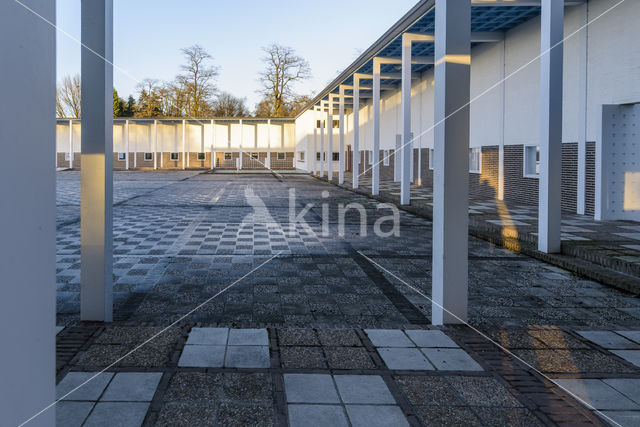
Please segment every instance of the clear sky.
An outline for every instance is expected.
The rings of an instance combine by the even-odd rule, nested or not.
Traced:
[[[217,83],[218,88],[247,99],[249,108],[253,109],[259,97],[257,75],[263,69],[261,48],[274,42],[292,47],[310,63],[314,77],[296,89],[301,93],[317,92],[353,61],[361,51],[368,47],[415,4],[417,0],[343,0],[306,1],[280,0],[261,1],[255,0],[183,0],[179,1],[157,0],[114,0],[114,84],[121,97],[125,98],[130,94],[136,96],[136,82],[147,77],[168,81],[180,72],[179,67],[183,60],[179,49],[200,43],[214,58],[214,63],[221,68]],[[58,81],[62,76],[80,73],[80,48],[77,42],[58,32],[57,63]],[[80,36],[80,0],[57,0],[57,26],[79,40]]]

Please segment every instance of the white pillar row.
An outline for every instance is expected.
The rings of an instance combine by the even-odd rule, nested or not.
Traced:
[[[396,141],[394,153],[394,182],[400,182],[401,180],[402,158],[401,154],[402,150],[402,135],[397,133],[396,137]]]
[[[310,159],[311,163],[311,171],[314,176],[317,172],[317,127],[316,123],[314,123],[313,136],[313,144],[312,159]]]
[[[185,170],[186,166],[186,122],[183,118],[182,123],[182,169]]]
[[[359,133],[360,129],[359,125],[360,99],[360,77],[356,74],[354,74],[353,79],[353,133],[352,156],[352,188],[356,190],[359,186]]]
[[[82,146],[81,197],[81,320],[110,322],[112,318],[112,289],[113,239],[112,233],[113,185],[113,113],[112,108],[113,66],[113,0],[81,0],[81,37],[83,48],[81,52],[81,76],[83,87],[81,98],[82,108],[82,127],[83,141]]]
[[[324,121],[321,121],[320,134],[320,143],[321,147],[320,154],[320,177],[324,177],[325,175],[325,161],[324,157],[326,156],[325,149],[324,131],[325,125]]]
[[[244,132],[244,126],[243,121],[241,118],[239,122],[240,126],[240,131],[239,152],[239,162],[238,169],[242,169],[243,161],[243,152]]]
[[[271,169],[271,129],[272,131],[271,123],[271,119],[268,119],[267,126],[267,140],[268,150],[267,154],[266,165],[268,169]]]
[[[162,168],[163,168],[163,151],[161,148],[159,154],[160,158],[159,167]]]
[[[467,321],[468,289],[468,158],[470,127],[470,29],[471,3],[467,0],[436,0],[435,25],[435,55],[434,124],[434,199],[433,208],[432,321],[434,325],[463,323]]]
[[[137,137],[134,141],[133,146],[133,165],[134,169],[137,168]],[[127,134],[128,134],[127,138],[129,139],[129,127],[127,124]],[[127,156],[128,158],[128,153]]]
[[[327,178],[330,182],[333,178],[333,162],[332,158],[333,148],[333,97],[330,93],[328,99],[329,97],[327,116],[327,150],[326,154],[327,168]]]
[[[157,170],[158,162],[157,164],[158,148],[158,139],[157,124],[157,120],[154,120],[153,127],[154,137],[153,142],[154,140],[154,151],[153,156],[154,166],[154,170]]]
[[[588,3],[577,6],[581,9],[581,16],[580,25],[583,27],[577,35],[580,44],[579,49],[578,86],[579,84],[578,109],[578,157],[577,180],[577,214],[584,215],[586,207],[586,161],[587,97],[588,79],[587,81],[588,59]]]
[[[500,57],[500,79],[501,83],[499,89],[500,93],[499,120],[498,126],[499,132],[499,140],[498,179],[498,187],[497,196],[498,200],[503,201],[504,197],[505,180],[504,175],[504,154],[505,132],[505,122],[506,112],[505,107],[506,103],[505,92],[506,60],[506,43],[503,39],[501,42]]]
[[[73,159],[74,155],[73,138],[73,121],[69,119],[69,168],[73,170]]]
[[[410,187],[413,175],[413,137],[411,131],[411,115],[412,63],[412,44],[415,42],[433,42],[434,38],[433,35],[404,33],[402,37],[402,44],[401,73],[402,81],[401,85],[402,127],[402,142],[400,156],[400,165],[401,197],[401,204],[406,205],[410,204]]]
[[[373,58],[373,98],[372,102],[373,112],[373,133],[372,156],[370,160],[372,164],[372,195],[379,195],[380,175],[379,157],[380,141],[380,81],[381,63],[379,58]]]
[[[33,0],[26,2],[32,11],[13,1],[0,1],[0,50],[1,66],[0,92],[7,101],[0,104],[0,137],[5,155],[12,159],[29,159],[29,173],[25,173],[24,163],[9,161],[0,168],[0,193],[3,197],[0,212],[0,266],[3,296],[0,300],[0,335],[3,365],[0,384],[0,412],[3,425],[21,425],[54,426],[56,421],[55,405],[27,423],[26,421],[55,401],[55,320],[56,316],[55,243],[55,208],[56,178],[51,157],[55,151],[51,143],[56,139],[55,101],[56,81],[56,30],[39,19],[55,24],[56,16],[55,2],[50,0]],[[16,177],[20,177],[20,184],[16,186]]]
[[[126,150],[125,159],[125,169],[129,171],[130,165],[130,152],[129,131],[129,120],[125,120],[124,132],[125,146],[125,152]]]
[[[540,109],[540,161],[539,194],[538,243],[538,250],[545,253],[556,253],[560,251],[561,245],[561,180],[562,158],[562,116],[563,62],[564,2],[553,0],[542,0],[541,7]]]
[[[338,180],[339,184],[344,184],[344,174],[345,164],[344,160],[345,122],[345,89],[344,85],[340,85],[339,90],[339,175]]]
[[[210,124],[211,128],[211,141],[210,150],[211,154],[210,161],[210,170],[213,170],[215,166],[215,138],[216,140],[215,133],[215,124],[214,120],[211,120]]]

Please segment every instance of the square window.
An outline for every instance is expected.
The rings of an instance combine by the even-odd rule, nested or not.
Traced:
[[[368,153],[368,164],[371,165],[372,165],[373,161],[373,150],[370,150],[366,153]]]
[[[256,152],[254,152],[250,154],[250,158],[253,160],[258,160],[259,158],[258,153]]]
[[[67,152],[65,154],[65,161],[70,161],[73,157],[73,155],[71,153]]]
[[[469,149],[469,172],[474,173],[481,173],[481,147],[473,147]]]
[[[299,161],[304,161],[305,159],[305,152],[299,152]]]
[[[316,123],[316,128],[320,129],[322,126],[322,122],[323,124],[322,120],[317,120]]]
[[[283,152],[278,152],[277,155],[277,160],[285,160],[285,153]]]
[[[524,176],[529,177],[538,178],[540,171],[540,151],[538,146],[532,146],[525,146],[524,151]]]
[[[321,154],[320,152],[316,152],[316,160],[319,161],[321,160]]]
[[[179,160],[179,153],[173,152],[174,153],[170,153],[170,160],[175,161]]]
[[[145,152],[144,155],[144,160],[147,161],[152,161],[153,159],[153,153]]]
[[[383,153],[383,165],[385,166],[389,166],[389,150],[384,150]]]
[[[126,153],[118,153],[118,161],[122,161],[126,160]]]
[[[337,152],[333,152],[332,155],[332,160],[335,161],[339,161],[339,153]]]
[[[206,158],[206,153],[202,152],[198,153],[197,154],[197,160],[204,161]]]
[[[224,153],[224,160],[232,160],[232,154],[233,153],[228,152]]]
[[[333,120],[333,128],[335,129],[339,128],[339,122],[340,124],[339,120]]]
[[[433,170],[434,168],[434,149],[429,149],[429,164],[428,166],[430,170]]]

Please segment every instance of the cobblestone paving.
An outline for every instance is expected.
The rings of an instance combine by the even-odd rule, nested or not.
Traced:
[[[127,406],[133,415],[143,406],[145,425],[296,425],[298,419],[326,419],[336,424],[390,420],[388,424],[539,425],[568,422],[599,423],[601,419],[550,379],[640,380],[640,369],[622,349],[603,347],[580,332],[615,330],[618,337],[635,342],[632,331],[640,329],[640,299],[478,239],[470,238],[470,324],[514,354],[508,354],[470,328],[442,328],[429,333],[438,335],[438,346],[423,345],[418,341],[430,322],[430,302],[367,260],[366,256],[430,296],[431,223],[407,212],[399,212],[399,236],[378,237],[372,232],[380,220],[384,231],[390,231],[390,207],[306,176],[238,175],[127,172],[115,173],[114,192],[118,197],[114,212],[114,325],[79,323],[79,175],[74,172],[58,172],[57,289],[58,325],[66,327],[58,333],[58,380],[63,382],[69,373],[80,372],[141,373],[160,374],[152,399]],[[227,341],[222,360],[203,365],[197,360],[211,360],[216,349],[192,348],[219,345],[190,337],[198,330],[251,328],[265,330],[267,342],[243,344]],[[338,401],[327,403],[291,399],[286,386],[288,375],[320,375]],[[415,370],[391,363],[388,354],[400,349],[421,355],[431,368]],[[105,408],[101,395],[65,406],[86,422],[98,408]],[[380,395],[349,402],[349,383],[371,382]],[[376,341],[375,330],[406,331],[409,348]],[[341,227],[337,206],[361,202],[366,218],[363,237],[359,210],[349,210]],[[295,217],[311,203],[303,223],[289,226],[291,189],[295,190]],[[186,314],[180,322],[131,354],[127,354]],[[238,283],[191,314],[192,310],[242,277]],[[248,358],[261,359],[260,365],[233,365]],[[635,420],[630,408],[614,419]],[[447,363],[457,364],[458,370],[447,369]],[[389,393],[394,401],[378,398]],[[263,365],[268,348],[268,365]]]

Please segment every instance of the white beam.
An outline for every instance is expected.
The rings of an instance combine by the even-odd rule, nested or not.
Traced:
[[[55,102],[56,34],[54,27],[42,22],[40,18],[55,24],[56,14],[55,2],[50,0],[32,0],[25,3],[32,9],[33,13],[15,1],[0,1],[0,92],[7,102],[0,103],[0,140],[8,160],[0,169],[0,193],[3,197],[0,212],[0,270],[3,296],[0,300],[0,339],[2,343],[2,371],[0,385],[0,424],[8,426],[24,425],[53,426],[56,421],[54,406],[40,414],[31,422],[26,421],[55,401],[55,320],[56,316],[55,245],[55,206],[56,178],[51,157],[55,151],[51,142],[56,140]],[[24,161],[29,161],[28,172],[25,166]]]
[[[471,7],[468,0],[436,0],[435,26],[436,34],[435,52],[436,56],[434,97],[435,102],[434,165],[433,242],[432,285],[433,304],[432,309],[432,322],[436,325],[461,323],[467,321],[468,287],[468,175],[470,76],[470,25]]]
[[[504,32],[500,31],[493,32],[471,32],[471,43],[494,42],[498,42],[504,40]],[[408,33],[414,42],[432,43],[435,42],[436,36],[432,33]]]
[[[81,98],[82,110],[82,133],[81,208],[81,320],[110,322],[112,318],[112,290],[113,238],[112,234],[113,182],[113,112],[112,108],[113,72],[113,0],[81,0],[81,36],[83,47],[81,51],[81,76],[83,87]]]
[[[541,11],[540,106],[540,161],[539,194],[538,248],[541,252],[550,253],[560,252],[561,242],[560,230],[561,226],[562,130],[563,50],[564,20],[564,8],[562,3],[555,0],[543,0]]]
[[[345,88],[341,84],[340,89],[339,110],[339,179],[338,177],[339,184],[344,184],[344,170],[345,166],[344,159],[344,150],[345,128],[345,105],[344,94]]]
[[[423,56],[421,57],[412,57],[411,63],[417,65],[434,65],[434,60],[433,56]],[[402,57],[375,57],[374,60],[377,60],[381,64],[402,64]]]
[[[360,83],[360,78],[356,75],[354,75],[353,80],[354,83],[353,88],[353,124],[352,167],[352,187],[356,190],[359,186],[359,116],[360,108],[359,104],[360,96],[360,91],[359,87]]]

